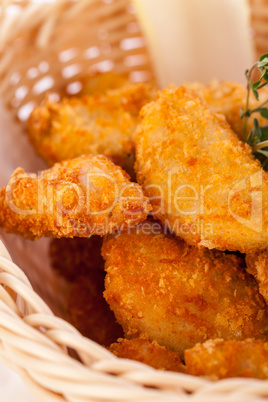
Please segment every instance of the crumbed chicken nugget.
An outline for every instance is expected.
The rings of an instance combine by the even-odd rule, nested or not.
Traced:
[[[261,340],[246,339],[241,341],[233,340],[224,341],[223,339],[207,340],[204,344],[198,344],[191,349],[185,351],[185,357],[186,367],[188,374],[198,376],[207,376],[214,380],[233,377],[242,377],[264,379],[268,379],[268,344]]]
[[[138,182],[142,185],[145,193],[151,200],[153,207],[153,215],[171,228],[179,236],[185,239],[188,244],[233,251],[237,250],[243,253],[267,248],[268,242],[268,173],[264,172],[258,160],[254,158],[248,145],[239,140],[228,124],[209,110],[199,97],[182,87],[165,90],[159,95],[158,100],[147,105],[142,109],[142,121],[135,137],[137,158],[136,169]]]
[[[219,114],[223,114],[233,130],[237,133],[240,139],[244,139],[244,120],[240,116],[241,108],[245,109],[247,93],[246,86],[234,82],[213,80],[209,85],[207,85],[197,82],[186,84],[186,87],[204,99],[212,111]],[[268,93],[267,88],[265,87],[259,91],[259,98],[258,102],[252,94],[250,98],[249,107],[252,110],[258,107],[267,99]],[[254,117],[257,116],[253,114],[248,120],[247,134],[253,125]],[[261,126],[267,124],[267,120],[258,114],[258,119]]]
[[[112,344],[109,348],[110,351],[120,358],[135,360],[146,364],[151,366],[156,369],[185,373],[185,367],[182,363],[180,357],[178,353],[165,348],[166,347],[161,346],[155,341],[152,342],[145,338],[134,338],[129,340],[120,338],[117,342]]]
[[[264,251],[259,251],[255,253],[249,254],[246,255],[246,259],[247,271],[254,276],[259,284],[259,292],[261,293],[265,300],[268,305],[268,250],[262,250]]]
[[[65,98],[58,102],[47,99],[43,105],[34,109],[29,119],[28,124],[29,139],[38,153],[42,157],[51,165],[56,162],[74,158],[83,154],[103,154],[122,167],[130,170],[134,162],[133,155],[134,151],[133,134],[136,129],[140,108],[155,97],[155,92],[149,84],[130,84],[119,89],[111,90],[103,94],[90,95],[79,98]]]
[[[268,326],[268,313],[263,298],[258,292],[258,287],[254,278],[245,272],[241,267],[244,263],[239,257],[215,250],[201,249],[188,246],[183,240],[171,235],[164,235],[159,223],[148,221],[119,236],[107,236],[104,240],[102,251],[103,256],[106,261],[105,268],[107,272],[104,296],[113,311],[118,321],[123,327],[127,337],[135,337],[139,335],[144,335],[170,349],[182,353],[184,349],[191,348],[197,343],[211,338],[240,339],[255,337],[261,338],[267,336]]]
[[[58,238],[51,239],[49,251],[52,268],[60,275],[70,281],[73,281],[81,275],[85,275],[90,274],[91,270],[104,270],[104,261],[101,255],[102,239],[100,236],[92,236],[89,238],[64,238],[56,239]]]
[[[81,78],[82,85],[82,89],[79,95],[93,95],[97,93],[101,94],[105,93],[110,90],[120,88],[127,85],[130,85],[130,81],[128,79],[126,74],[119,74],[112,72],[108,72],[106,73],[98,73],[92,76],[86,76]]]
[[[88,155],[54,165],[51,169],[43,171],[38,175],[26,174],[24,170],[20,168],[14,172],[7,187],[2,189],[0,193],[0,226],[7,231],[19,234],[32,239],[43,236],[64,237],[88,237],[94,234],[102,235],[120,229],[124,229],[141,221],[145,220],[150,210],[150,204],[137,183],[131,183],[128,178],[129,176],[120,168],[116,166],[104,156],[98,156]]]
[[[68,300],[68,309],[71,323],[85,336],[104,346],[108,346],[113,342],[123,335],[123,331],[120,325],[116,321],[114,314],[109,307],[103,296],[104,286],[104,279],[105,275],[104,271],[92,270],[89,275],[79,277],[74,283],[71,289]]]

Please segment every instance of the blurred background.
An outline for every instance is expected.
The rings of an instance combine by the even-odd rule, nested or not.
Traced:
[[[226,79],[243,82],[245,69],[249,67],[254,57],[254,33],[251,22],[251,4],[246,0],[136,0],[137,9],[154,57],[154,63],[161,85],[165,86],[170,81],[180,84],[185,81],[193,81],[200,80],[208,83],[212,79]]]
[[[66,93],[72,95],[79,94],[82,88],[81,78],[109,71],[127,75],[130,80],[134,82],[156,80],[160,88],[172,83],[180,85],[185,82],[198,81],[209,83],[212,79],[229,80],[245,83],[245,71],[261,53],[265,53],[268,41],[268,1],[262,0],[95,0],[2,0],[0,10],[0,95],[5,104],[22,120],[26,120],[34,105],[42,101],[46,92],[54,95]],[[76,4],[77,18],[75,12],[68,13],[68,3]],[[24,12],[31,4],[32,8]],[[41,4],[42,14],[38,9]],[[82,7],[85,12],[81,16]]]
[[[267,42],[265,38],[267,7],[264,0],[133,0],[131,12],[136,15],[141,31],[145,37],[145,41],[152,59],[153,66],[160,86],[164,86],[171,82],[179,84],[185,81],[198,80],[208,82],[214,78],[244,82],[244,72],[254,60],[256,49],[258,54],[265,49]],[[1,0],[1,14],[0,45],[4,46],[6,38],[7,18],[21,12],[21,6],[28,3],[43,4],[45,14],[46,4],[53,3],[55,0]],[[122,0],[73,0],[77,2],[94,3],[119,4]],[[129,45],[137,49],[143,45],[138,35],[137,41],[133,40]],[[113,69],[113,65],[105,63],[100,67],[106,71]],[[132,80],[144,80],[142,76],[134,76]],[[98,53],[90,55],[97,58]],[[67,0],[61,0],[63,4]],[[135,29],[133,23],[131,29]]]

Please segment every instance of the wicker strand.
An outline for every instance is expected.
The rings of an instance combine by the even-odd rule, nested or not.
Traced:
[[[253,30],[255,45],[256,54],[256,58],[258,58],[264,53],[268,53],[268,31],[267,27],[268,21],[268,4],[266,0],[250,0],[251,10],[251,23]]]

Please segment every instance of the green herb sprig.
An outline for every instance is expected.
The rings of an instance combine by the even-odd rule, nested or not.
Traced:
[[[244,141],[250,145],[256,158],[260,160],[264,169],[268,166],[268,125],[260,126],[257,118],[254,118],[254,124],[249,133],[248,132],[248,118],[254,114],[259,113],[264,118],[268,119],[268,108],[264,106],[268,103],[268,99],[266,100],[257,107],[253,109],[249,109],[249,101],[251,92],[252,92],[256,100],[259,100],[259,93],[257,91],[268,84],[268,53],[261,56],[259,60],[248,70],[245,72],[247,80],[247,93],[245,111],[242,107],[240,115],[244,120]],[[253,77],[256,73],[257,70],[259,77],[256,81],[253,81]]]

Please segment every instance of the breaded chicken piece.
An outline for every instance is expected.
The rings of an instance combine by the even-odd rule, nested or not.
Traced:
[[[123,331],[120,325],[116,321],[114,314],[109,307],[103,296],[105,275],[104,271],[92,270],[88,275],[79,277],[74,283],[71,289],[68,299],[68,310],[71,323],[85,336],[104,346],[108,346],[113,342],[123,335]]]
[[[77,279],[81,275],[87,275],[93,270],[104,270],[104,261],[101,255],[102,239],[100,236],[92,236],[89,238],[64,238],[56,239],[58,238],[51,239],[49,250],[50,259],[52,268],[61,276],[70,281]]]
[[[97,73],[96,75],[83,77],[80,79],[82,83],[82,90],[78,95],[86,95],[103,94],[110,90],[120,88],[124,86],[131,85],[130,81],[128,80],[127,75],[121,74],[117,74],[113,72],[109,72],[105,73]]]
[[[205,101],[213,112],[224,115],[231,127],[238,135],[240,139],[244,140],[244,119],[241,119],[240,115],[241,107],[245,110],[245,108],[247,93],[246,87],[238,83],[227,81],[221,81],[213,80],[208,86],[198,82],[184,84],[187,89],[191,90]],[[257,101],[251,93],[249,104],[250,109],[252,110],[260,106],[260,104],[268,99],[268,91],[267,87],[264,87],[259,90],[259,101]],[[268,121],[259,114],[253,114],[248,120],[247,133],[253,126],[254,117],[257,117],[260,124],[260,126],[266,125]]]
[[[102,235],[113,232],[118,229],[123,230],[141,221],[145,220],[150,210],[150,204],[137,183],[131,183],[128,178],[129,176],[120,168],[103,156],[88,155],[54,165],[52,168],[41,172],[38,176],[34,174],[26,174],[22,168],[17,169],[12,175],[8,185],[0,191],[0,226],[7,231],[19,234],[30,239],[35,239],[42,236],[63,237],[88,237],[94,234]]]
[[[29,119],[28,124],[29,139],[38,153],[42,157],[51,165],[56,162],[74,158],[83,154],[102,154],[112,159],[117,164],[129,171],[134,162],[134,150],[133,135],[138,122],[138,115],[142,106],[155,98],[155,90],[148,84],[130,84],[119,89],[111,90],[103,94],[90,95],[79,98],[65,98],[58,102],[47,99],[43,105],[34,109]]]
[[[148,221],[119,236],[108,236],[104,239],[102,254],[105,260],[106,275],[104,296],[124,330],[127,338],[144,335],[164,346],[182,355],[183,350],[193,347],[197,343],[211,338],[240,339],[251,337],[265,337],[268,333],[268,314],[263,298],[259,293],[255,279],[241,268],[244,262],[241,258],[231,254],[228,255],[219,251],[189,247],[183,240],[171,235],[164,235],[159,223]]]
[[[120,358],[135,360],[148,365],[156,369],[178,372],[186,373],[185,367],[182,363],[179,354],[164,347],[159,345],[156,341],[151,342],[145,338],[134,338],[129,340],[127,339],[120,339],[115,343],[112,344],[109,348],[110,351]]]
[[[142,122],[135,137],[137,158],[135,167],[138,181],[142,186],[146,195],[150,198],[153,206],[153,215],[167,225],[190,245],[202,246],[245,253],[267,248],[268,244],[268,173],[264,172],[258,160],[254,158],[248,145],[240,141],[224,120],[218,117],[197,97],[183,87],[164,90],[159,96],[158,100],[147,105],[142,110]]]
[[[268,250],[263,250],[265,251],[260,251],[255,253],[249,254],[246,255],[246,259],[247,271],[254,276],[259,284],[259,292],[261,293],[264,298],[267,304],[268,304]]]
[[[261,340],[246,339],[241,341],[233,340],[224,341],[223,339],[207,340],[204,344],[197,344],[194,348],[185,351],[185,361],[188,374],[198,376],[206,376],[213,380],[235,377],[240,377],[264,379],[268,379],[268,344]]]

